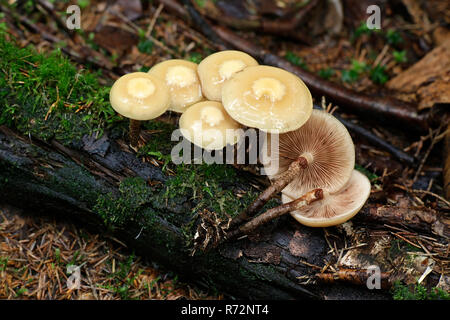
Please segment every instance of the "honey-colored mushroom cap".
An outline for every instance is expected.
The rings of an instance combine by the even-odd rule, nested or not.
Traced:
[[[325,194],[323,199],[315,202],[299,210],[292,211],[291,214],[296,220],[302,224],[313,227],[325,227],[337,225],[346,222],[358,213],[363,206],[370,195],[371,187],[370,183],[367,177],[356,170],[353,170],[351,177],[347,184],[340,190],[334,193],[329,194]],[[282,197],[283,204],[295,200],[303,194],[297,192],[283,192]]]
[[[223,148],[228,144],[232,145],[238,142],[241,134],[241,126],[228,115],[220,102],[212,101],[204,101],[195,104],[187,109],[180,117],[179,124],[181,132],[185,138],[200,147],[209,150],[219,150]]]
[[[225,108],[232,118],[244,125],[250,127],[258,128],[269,133],[274,132],[283,133],[297,129],[303,125],[310,117],[313,106],[312,97],[309,90],[301,79],[289,72],[279,68],[268,66],[252,66],[236,74],[229,80],[224,85],[222,89],[222,102]]]
[[[178,59],[170,59],[157,64],[150,69],[148,73],[157,77],[164,81],[170,90],[170,101],[169,110],[181,113],[185,111],[191,105],[203,99],[201,85],[197,73],[197,64],[189,61]]]
[[[243,70],[249,66],[255,66],[259,64],[254,58],[244,52],[232,50],[225,50],[210,55],[201,61],[198,67],[198,72],[201,83],[204,96],[209,100],[218,101],[222,101],[222,87],[225,81],[231,78],[234,74]]]
[[[261,153],[261,160],[271,179],[277,178],[288,169],[291,163],[300,157],[306,158],[308,162],[307,167],[301,170],[297,176],[282,191],[289,192],[297,191],[302,194],[317,188],[323,188],[326,192],[333,193],[342,188],[349,180],[355,164],[355,150],[351,136],[343,124],[332,115],[322,110],[313,110],[309,119],[301,128],[272,137],[268,134],[263,150],[267,150],[267,154]],[[278,148],[272,145],[272,139],[278,137]]]
[[[135,120],[151,120],[161,115],[167,110],[169,103],[169,91],[165,83],[158,78],[147,73],[139,72],[135,72],[120,77],[113,85],[110,92],[110,103],[114,110],[125,117]]]

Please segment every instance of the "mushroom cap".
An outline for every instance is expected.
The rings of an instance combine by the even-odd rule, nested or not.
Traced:
[[[363,206],[370,195],[371,187],[369,180],[365,175],[356,170],[353,170],[351,177],[347,184],[340,190],[335,193],[325,194],[323,199],[312,203],[299,210],[292,211],[291,214],[299,223],[312,227],[325,227],[337,225],[345,222],[358,213]],[[282,191],[282,202],[285,203],[295,200],[303,194],[296,192],[286,192]]]
[[[281,174],[288,169],[290,164],[301,156],[305,157],[308,161],[308,166],[300,171],[296,178],[284,188],[283,192],[297,192],[303,194],[315,188],[321,188],[330,193],[336,192],[344,186],[350,178],[355,164],[355,151],[352,139],[345,126],[331,114],[321,110],[313,110],[310,118],[303,126],[296,130],[284,133],[278,135],[278,148],[272,149],[271,142],[272,138],[270,134],[265,140],[263,150],[267,150],[267,154],[261,153],[261,160],[271,179],[276,179]]]
[[[182,135],[191,142],[200,147],[207,150],[219,150],[223,148],[228,144],[232,145],[238,142],[242,132],[240,124],[235,121],[228,115],[220,102],[214,101],[204,101],[195,104],[187,109],[180,117],[179,124]]]
[[[202,100],[203,98],[201,85],[197,73],[197,64],[189,61],[178,59],[170,59],[157,64],[150,69],[148,73],[157,77],[164,81],[170,90],[170,102],[168,110],[180,113],[182,113],[191,105]]]
[[[302,80],[295,75],[289,72],[279,68],[268,66],[252,66],[236,74],[224,84],[222,91],[222,101],[225,108],[231,117],[242,124],[251,127],[258,128],[267,132],[282,133],[294,130],[300,127],[307,121],[311,114],[313,107],[312,95]]]
[[[198,67],[198,73],[201,83],[204,96],[209,100],[218,101],[222,101],[222,87],[224,82],[230,78],[236,73],[243,70],[249,66],[255,66],[259,64],[255,59],[246,53],[234,50],[225,50],[210,55],[201,61]]]
[[[125,117],[136,120],[151,120],[161,115],[167,110],[169,103],[169,90],[163,81],[156,77],[143,72],[133,72],[125,75],[116,80],[110,91],[110,103],[114,110]]]

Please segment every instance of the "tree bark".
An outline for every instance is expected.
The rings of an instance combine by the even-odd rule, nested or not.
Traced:
[[[315,272],[308,264],[321,265],[332,258],[322,230],[304,227],[294,222],[290,216],[280,218],[266,226],[255,236],[227,243],[214,250],[193,255],[183,236],[182,229],[193,205],[187,200],[174,206],[155,199],[140,205],[143,216],[128,215],[121,228],[109,232],[104,226],[104,220],[98,209],[99,200],[102,196],[119,194],[120,180],[135,176],[154,183],[165,183],[169,178],[160,169],[148,163],[144,163],[129,151],[121,149],[118,143],[108,138],[106,134],[101,139],[85,138],[78,146],[66,147],[55,141],[46,143],[22,136],[3,126],[0,130],[0,201],[25,209],[34,214],[53,214],[62,219],[75,219],[87,227],[93,228],[101,233],[110,232],[138,253],[151,259],[178,273],[184,279],[205,285],[237,298],[264,299],[331,298],[358,299],[389,298],[386,292],[373,292],[364,287],[356,287],[344,285],[301,285],[297,277],[314,276]],[[178,217],[171,222],[166,218],[170,215]],[[299,259],[308,262],[299,264]]]

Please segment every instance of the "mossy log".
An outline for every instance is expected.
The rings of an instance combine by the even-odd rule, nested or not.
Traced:
[[[28,136],[23,136],[4,126],[0,130],[0,201],[26,209],[32,214],[54,214],[63,220],[72,219],[101,233],[111,233],[138,253],[151,259],[180,274],[184,280],[201,284],[238,298],[263,299],[338,298],[385,298],[389,296],[386,291],[370,290],[364,287],[320,284],[302,285],[299,278],[312,276],[316,271],[311,265],[323,265],[324,261],[329,261],[331,255],[323,230],[303,227],[286,216],[269,225],[257,235],[225,244],[220,248],[207,252],[196,252],[193,256],[186,236],[187,228],[195,219],[191,213],[193,204],[189,196],[172,201],[161,199],[161,188],[170,178],[159,167],[143,162],[131,151],[104,135],[99,139],[85,138],[76,146],[65,147],[56,141],[45,143]]]

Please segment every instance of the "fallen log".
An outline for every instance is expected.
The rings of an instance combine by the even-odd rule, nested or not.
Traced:
[[[106,135],[98,140],[85,139],[75,147],[63,146],[57,142],[46,143],[22,136],[3,125],[0,129],[0,201],[28,210],[34,214],[51,213],[64,220],[73,219],[97,231],[111,233],[141,255],[146,256],[178,273],[185,279],[208,286],[235,297],[258,299],[284,299],[336,297],[352,299],[361,298],[387,298],[387,294],[380,291],[372,292],[363,287],[316,285],[309,288],[299,284],[298,277],[313,275],[313,271],[307,265],[298,263],[300,258],[310,264],[320,265],[330,258],[327,243],[324,239],[322,230],[303,227],[288,217],[284,217],[265,227],[257,236],[227,243],[217,249],[193,254],[183,234],[191,221],[194,202],[189,196],[173,202],[161,199],[161,189],[171,178],[150,163],[144,163],[128,150],[123,150],[117,142],[109,139]],[[124,185],[130,178],[142,183]],[[302,238],[301,244],[296,242],[300,233]],[[112,228],[105,221],[113,222]],[[112,211],[120,214],[111,216]]]

